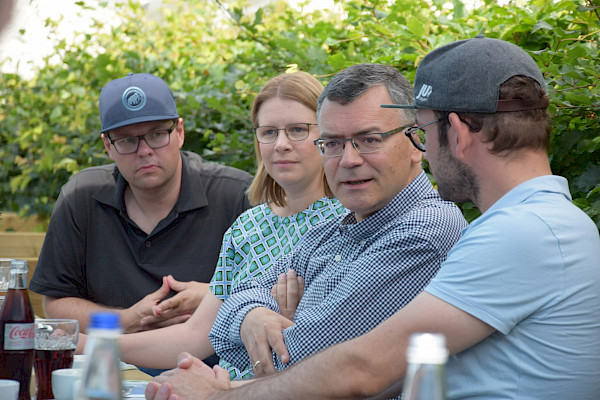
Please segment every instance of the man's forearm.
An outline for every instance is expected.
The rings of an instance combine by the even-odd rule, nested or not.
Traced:
[[[362,343],[356,343],[352,341],[337,345],[308,358],[288,369],[270,376],[256,380],[211,397],[215,399],[304,399],[308,398],[331,399],[354,399],[367,398],[385,389],[387,380],[381,376],[377,376],[378,372],[370,367],[369,363],[376,355],[368,353],[368,348],[364,347]]]
[[[44,311],[47,318],[67,318],[78,319],[80,331],[85,332],[87,328],[91,314],[95,312],[111,310],[116,312],[116,310],[105,307],[84,299],[73,297],[55,298],[47,296],[44,296],[43,301]]]

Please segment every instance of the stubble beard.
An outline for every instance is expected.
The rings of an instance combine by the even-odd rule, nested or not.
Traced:
[[[447,147],[440,147],[438,162],[438,167],[442,172],[436,176],[434,171],[440,196],[446,200],[461,203],[471,201],[476,203],[479,192],[479,186],[477,178],[471,168],[454,157],[450,152]]]

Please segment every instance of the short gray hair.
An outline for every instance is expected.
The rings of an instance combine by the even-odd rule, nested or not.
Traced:
[[[341,71],[334,76],[325,87],[318,100],[317,105],[317,118],[320,114],[321,107],[325,99],[344,105],[353,102],[365,92],[372,87],[382,85],[386,87],[394,104],[414,104],[414,93],[412,85],[409,82],[399,71],[392,67],[380,64],[372,64],[366,63],[351,66]],[[415,123],[416,111],[413,109],[402,109],[401,112],[407,121],[407,123]]]

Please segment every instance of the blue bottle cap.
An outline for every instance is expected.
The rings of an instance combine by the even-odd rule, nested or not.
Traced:
[[[109,330],[120,329],[120,322],[118,313],[106,312],[99,312],[92,314],[89,328],[94,329],[107,329]]]

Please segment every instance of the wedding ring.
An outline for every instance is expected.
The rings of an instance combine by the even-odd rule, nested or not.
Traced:
[[[261,362],[262,361],[258,360],[253,364],[253,369],[256,369]]]

